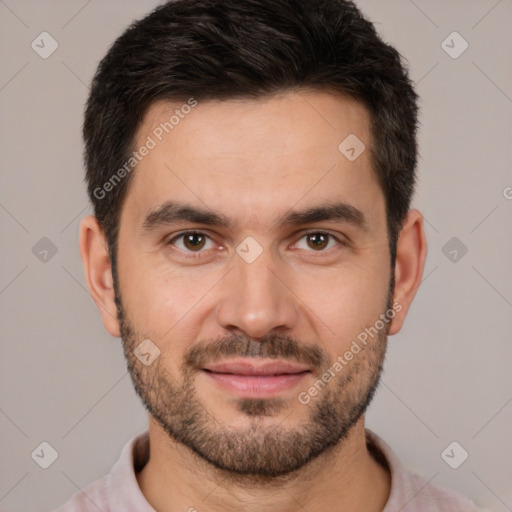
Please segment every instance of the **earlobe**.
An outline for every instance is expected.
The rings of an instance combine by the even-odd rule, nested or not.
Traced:
[[[424,230],[423,217],[419,211],[414,209],[409,211],[397,242],[397,254],[394,271],[395,273],[395,286],[393,298],[393,303],[397,303],[401,306],[401,310],[397,313],[390,324],[389,335],[396,334],[401,329],[410,306],[421,283],[427,251],[427,244]]]
[[[114,337],[120,337],[120,331],[115,300],[111,264],[108,252],[107,244],[104,233],[94,216],[90,215],[82,219],[80,226],[80,251],[84,269],[87,284],[90,294],[98,307],[102,316],[104,325],[109,334]]]

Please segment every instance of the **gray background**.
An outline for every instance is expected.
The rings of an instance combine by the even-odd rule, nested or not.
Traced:
[[[420,181],[414,204],[426,217],[429,248],[424,280],[401,333],[391,338],[384,379],[368,415],[368,425],[392,446],[406,465],[435,483],[456,489],[493,511],[512,510],[512,375],[511,369],[512,255],[512,161],[510,149],[512,120],[511,0],[436,1],[416,0],[359,0],[360,7],[407,60],[422,101]],[[0,379],[0,509],[45,511],[58,506],[79,489],[110,470],[126,441],[147,427],[146,414],[132,388],[119,341],[107,334],[86,287],[78,247],[79,220],[90,211],[83,181],[81,123],[89,82],[101,57],[127,24],[157,6],[157,1],[26,1],[0,0],[0,39],[3,64],[0,69],[1,156],[0,219],[2,234],[0,286],[1,328]],[[57,460],[45,471],[30,456],[43,440],[49,442],[59,453]],[[455,440],[470,454],[458,470],[447,466],[440,453]],[[49,32],[60,46],[48,59],[41,58],[30,46],[43,30]],[[446,53],[440,43],[455,30],[469,43],[469,48],[455,60]],[[41,253],[48,243],[49,238],[58,252]],[[452,236],[459,240],[443,249]],[[447,42],[459,50],[461,41]],[[461,242],[469,251],[462,256]]]

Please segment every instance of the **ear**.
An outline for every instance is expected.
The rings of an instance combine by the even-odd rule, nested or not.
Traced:
[[[397,303],[396,314],[391,323],[388,334],[393,335],[400,331],[410,306],[421,283],[423,274],[427,251],[427,244],[424,229],[423,216],[419,211],[414,209],[409,211],[397,242],[397,254],[394,271],[395,273],[395,286],[393,298],[393,302]]]
[[[92,297],[99,309],[103,319],[104,326],[111,336],[116,337],[120,337],[120,331],[116,308],[111,265],[108,251],[108,247],[105,235],[98,222],[95,216],[90,215],[82,219],[80,226],[80,251],[88,288]]]

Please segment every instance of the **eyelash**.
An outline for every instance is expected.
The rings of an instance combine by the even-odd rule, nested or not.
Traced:
[[[333,239],[337,242],[339,246],[345,246],[348,244],[331,233],[325,231],[317,230],[312,229],[304,231],[299,239],[299,241],[305,237],[312,234],[319,234],[328,236],[330,240]],[[167,245],[173,245],[176,240],[181,239],[186,236],[193,234],[200,235],[209,239],[212,240],[210,236],[205,233],[200,231],[196,231],[192,230],[183,232],[175,236],[167,242]],[[201,250],[196,252],[192,251],[185,251],[181,249],[177,249],[184,253],[186,258],[196,258],[201,257],[202,253],[206,252],[206,250]],[[307,252],[314,252],[323,253],[327,252],[332,248],[323,250],[317,251],[312,250]]]

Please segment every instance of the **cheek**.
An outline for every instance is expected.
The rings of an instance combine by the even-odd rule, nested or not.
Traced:
[[[386,308],[389,282],[389,271],[384,270],[383,265],[376,264],[358,268],[354,266],[311,279],[301,278],[301,291],[299,295],[305,302],[304,312],[313,324],[318,326],[317,333],[331,357],[335,357],[346,350],[354,339],[367,327],[374,325]]]
[[[197,334],[204,320],[205,308],[209,304],[208,297],[212,292],[215,284],[220,278],[216,275],[206,274],[200,275],[196,272],[183,270],[170,270],[167,265],[159,268],[148,268],[144,271],[136,270],[132,272],[130,302],[131,319],[144,335],[154,340],[163,348],[172,346],[174,352],[179,354],[185,350],[188,342],[197,338]]]

